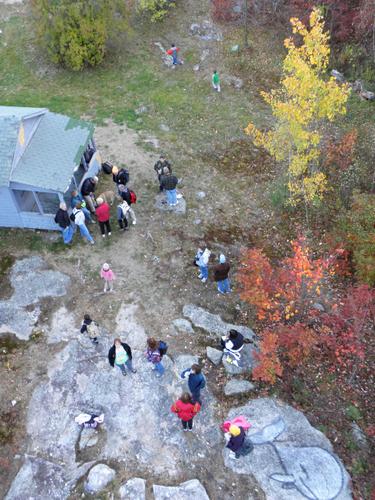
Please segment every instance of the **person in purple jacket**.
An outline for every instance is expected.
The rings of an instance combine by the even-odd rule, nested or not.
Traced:
[[[153,364],[153,369],[157,371],[157,376],[160,377],[164,374],[165,369],[161,362],[162,356],[159,349],[159,342],[153,338],[147,338],[147,349],[145,355],[148,361]]]

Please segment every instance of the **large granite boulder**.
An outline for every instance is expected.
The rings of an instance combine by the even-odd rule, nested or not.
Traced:
[[[182,483],[178,486],[167,486],[153,485],[153,491],[155,500],[210,500],[205,489],[201,483],[196,479],[194,479],[189,481]]]
[[[349,476],[339,458],[334,454],[332,446],[327,438],[319,431],[312,427],[304,415],[291,407],[275,399],[269,398],[261,398],[250,401],[247,405],[231,410],[227,418],[231,419],[240,415],[244,416],[252,425],[246,438],[253,444],[254,448],[250,454],[237,460],[229,457],[229,451],[226,447],[223,452],[225,465],[238,474],[250,474],[254,476],[263,490],[267,500],[347,500],[352,499],[349,484]]]
[[[121,500],[146,500],[146,481],[141,478],[133,478],[128,480],[125,484],[120,487],[119,492],[119,496]]]
[[[246,380],[234,379],[232,379],[225,385],[224,390],[224,394],[228,396],[235,395],[239,395],[247,393],[253,390],[254,390],[255,386],[250,382]]]
[[[116,472],[105,464],[96,464],[90,471],[84,486],[85,491],[92,494],[97,493],[101,491],[115,478]]]
[[[250,344],[245,344],[241,352],[241,358],[237,361],[238,365],[233,363],[233,357],[229,356],[224,353],[222,360],[223,365],[227,373],[231,375],[237,375],[245,373],[250,372],[256,363],[256,360],[254,356],[254,347]]]

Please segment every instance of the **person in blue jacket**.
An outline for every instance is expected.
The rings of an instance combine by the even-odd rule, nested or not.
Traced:
[[[204,376],[201,372],[201,368],[198,364],[194,364],[188,369],[184,370],[181,374],[181,378],[188,380],[188,386],[192,396],[193,403],[197,402],[201,405],[202,404],[200,395],[200,391],[206,386],[206,380]]]

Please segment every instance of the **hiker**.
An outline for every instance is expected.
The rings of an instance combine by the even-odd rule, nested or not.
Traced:
[[[221,346],[224,352],[228,354],[226,360],[230,363],[232,363],[237,366],[241,358],[241,351],[244,346],[244,338],[242,334],[235,330],[231,329],[228,334],[222,337],[221,342]]]
[[[93,218],[92,220],[91,212],[87,209],[86,204],[83,198],[82,194],[75,190],[74,189],[71,193],[71,206],[72,210],[77,204],[77,203],[81,203],[81,209],[85,216],[86,221],[91,222],[89,223],[94,223]]]
[[[217,288],[219,293],[223,294],[231,292],[230,286],[230,282],[228,276],[230,269],[230,264],[226,260],[225,254],[220,254],[219,259],[219,263],[214,268],[214,279],[217,284]]]
[[[100,272],[101,279],[102,277],[104,281],[104,293],[106,293],[108,287],[109,292],[113,292],[113,282],[116,278],[115,274],[114,273],[110,268],[109,264],[108,263],[104,263]]]
[[[226,446],[230,451],[228,456],[233,459],[238,459],[242,456],[246,455],[252,451],[253,445],[249,442],[245,443],[245,439],[246,435],[244,428],[240,426],[232,424],[229,428],[229,432],[225,433],[225,438],[227,443]]]
[[[81,187],[81,193],[86,203],[87,207],[92,214],[95,214],[95,198],[94,194],[98,181],[98,177],[95,176],[93,177],[86,178]]]
[[[221,91],[220,82],[220,78],[218,72],[217,74],[217,70],[214,70],[213,74],[212,75],[212,85],[215,91],[219,92]]]
[[[180,48],[175,46],[175,44],[172,44],[170,49],[166,51],[168,55],[169,55],[172,57],[173,61],[173,66],[180,65],[178,64],[183,64],[183,61],[178,59],[178,53],[180,50]]]
[[[163,155],[161,155],[158,161],[154,164],[154,169],[157,175],[159,183],[159,190],[163,192],[163,187],[161,184],[161,178],[163,171],[164,168],[167,168],[169,171],[169,173],[172,173],[172,168],[170,162],[167,161]]]
[[[93,244],[95,243],[88,229],[85,224],[85,217],[83,212],[81,209],[81,203],[77,203],[76,207],[73,210],[71,216],[72,219],[78,227],[80,231],[81,236],[86,239],[89,243]]]
[[[198,401],[194,403],[191,396],[188,392],[184,392],[180,398],[171,406],[171,411],[177,415],[181,419],[182,423],[183,430],[192,432],[193,424],[193,419],[200,410],[201,407]]]
[[[84,428],[97,428],[100,424],[104,422],[104,414],[97,415],[95,414],[88,414],[82,413],[75,417],[75,422],[80,425]]]
[[[128,187],[122,184],[118,184],[118,190],[119,194],[123,200],[127,203],[129,207],[128,214],[132,220],[132,224],[135,225],[136,223],[136,218],[135,213],[131,205],[136,203],[137,199],[136,195],[134,191],[129,189]]]
[[[165,342],[157,341],[153,338],[147,338],[147,349],[145,353],[147,360],[153,364],[153,370],[156,370],[158,378],[164,374],[165,369],[161,362],[163,354],[166,352],[166,348],[163,349]]]
[[[168,167],[165,166],[160,180],[160,184],[165,191],[166,195],[167,202],[169,206],[176,206],[178,202],[177,199],[177,194],[176,189],[178,182],[177,176],[172,175]]]
[[[108,353],[108,358],[109,362],[112,367],[115,365],[119,367],[121,371],[123,376],[127,375],[127,368],[131,373],[135,373],[138,371],[133,368],[132,361],[132,354],[130,346],[127,344],[120,341],[122,339],[116,338],[113,345],[110,349]]]
[[[194,403],[198,402],[201,406],[202,404],[200,395],[200,391],[206,386],[206,382],[205,378],[201,372],[201,368],[198,364],[194,364],[188,369],[184,370],[181,374],[181,378],[188,380],[188,386],[192,396],[192,402]]]
[[[119,184],[126,185],[129,181],[130,177],[129,172],[128,170],[123,168],[119,169],[117,166],[113,166],[112,169],[112,174],[113,182],[118,186]]]
[[[199,249],[198,250],[196,257],[196,261],[200,271],[198,278],[204,283],[207,281],[208,277],[208,264],[211,253],[211,251],[207,248],[203,251]]]
[[[110,220],[110,207],[102,198],[98,198],[97,201],[96,215],[99,223],[101,233],[103,238],[105,238],[107,230],[107,236],[111,236],[111,228],[109,218]]]
[[[98,324],[94,321],[92,319],[89,314],[85,314],[84,317],[80,330],[80,333],[84,333],[87,332],[89,337],[93,344],[97,345],[99,344],[98,339],[100,335]]]
[[[124,230],[125,232],[128,228],[128,213],[130,209],[129,205],[126,201],[122,201],[117,207],[117,218],[120,229]]]
[[[63,238],[64,244],[70,244],[72,241],[74,233],[74,227],[71,223],[71,220],[68,213],[66,204],[63,202],[61,202],[58,210],[55,216],[54,221],[59,225],[62,232],[62,236]]]

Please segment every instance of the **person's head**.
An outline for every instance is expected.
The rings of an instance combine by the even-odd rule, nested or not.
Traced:
[[[165,161],[165,156],[164,155],[160,155],[160,161],[163,162]]]
[[[224,264],[226,262],[226,258],[224,254],[220,254],[219,258],[219,262],[222,264]]]
[[[92,181],[96,184],[97,184],[99,180],[97,176],[93,176],[95,177],[92,177]]]
[[[240,332],[235,331],[237,330],[231,329],[229,332],[229,338],[232,339],[236,339],[239,333]]]
[[[122,184],[119,184],[118,187],[119,192],[122,193],[126,191],[126,186]]]
[[[103,198],[99,197],[96,201],[97,201],[97,205],[99,206],[104,203],[104,202]]]
[[[235,437],[240,435],[241,433],[241,428],[235,425],[231,425],[229,428],[229,433],[233,436]]]
[[[113,175],[117,175],[119,171],[118,167],[117,166],[113,166],[112,169],[112,173]]]
[[[66,211],[67,209],[66,203],[65,202],[61,202],[59,206],[61,210],[62,210]]]
[[[177,47],[176,46],[174,43],[170,46],[173,48]]]
[[[180,399],[183,403],[187,404],[188,403],[192,403],[192,397],[189,392],[185,392],[181,395]]]
[[[77,209],[81,209],[82,205],[80,202],[78,202],[75,207]]]
[[[120,346],[121,344],[121,339],[119,338],[115,338],[114,341],[114,345],[116,346]]]
[[[158,344],[155,338],[152,337],[147,339],[147,344],[150,349],[156,349]]]
[[[216,68],[213,72],[215,75],[217,72]]]
[[[72,197],[76,197],[78,194],[77,190],[73,190],[71,193],[71,195]]]
[[[104,263],[102,267],[102,268],[104,271],[108,271],[110,268],[109,264],[108,263]]]
[[[84,316],[84,320],[87,321],[91,321],[91,318],[89,314],[85,314]]]
[[[165,175],[169,175],[170,173],[170,171],[168,167],[166,166],[164,167],[163,168],[163,174]]]
[[[197,364],[193,364],[191,367],[191,371],[195,373],[196,374],[200,374],[201,372],[201,367]]]

